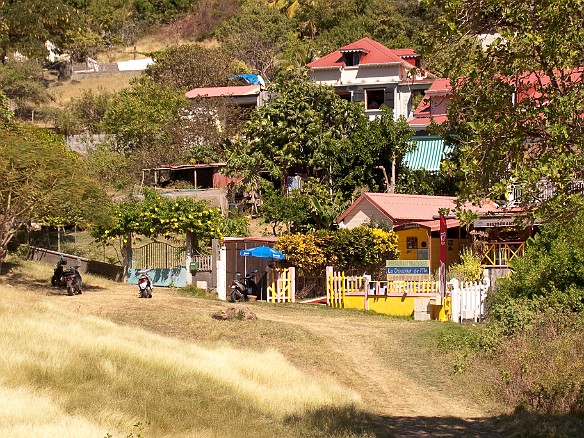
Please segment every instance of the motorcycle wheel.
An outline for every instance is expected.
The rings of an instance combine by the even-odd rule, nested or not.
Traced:
[[[245,295],[238,289],[233,289],[231,293],[231,301],[234,302],[240,302],[245,300]]]
[[[143,289],[140,289],[140,298],[148,298],[148,287],[147,287]]]
[[[75,290],[75,294],[82,294],[81,284],[80,286],[80,284],[76,284],[74,288]]]
[[[53,276],[51,279],[51,285],[54,287],[58,286],[57,285],[57,281],[55,277]]]
[[[69,296],[73,296],[75,293],[74,294],[74,290],[73,286],[67,286],[67,293]]]
[[[149,287],[146,288],[147,294],[147,298],[152,298],[152,289]]]

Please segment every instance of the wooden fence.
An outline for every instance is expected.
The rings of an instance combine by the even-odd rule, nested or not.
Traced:
[[[481,282],[460,282],[454,279],[449,282],[447,295],[443,300],[440,294],[438,281],[405,281],[381,282],[371,281],[365,276],[348,276],[341,272],[334,272],[332,267],[327,267],[326,273],[327,287],[327,305],[331,307],[370,310],[391,315],[413,315],[415,319],[431,319],[450,320],[457,322],[482,320],[486,315],[485,303],[487,292],[490,286],[490,281],[486,278]]]
[[[289,268],[281,269],[279,268],[270,270],[268,277],[267,298],[267,302],[278,303],[291,302],[295,302],[295,270],[294,266]]]
[[[487,244],[486,252],[483,257],[482,264],[486,266],[508,266],[510,261],[522,256],[525,250],[525,242],[507,242],[503,243],[491,243]]]
[[[449,283],[451,287],[450,295],[451,299],[450,309],[451,315],[451,320],[455,322],[462,322],[466,320],[471,320],[476,322],[482,320],[486,315],[486,308],[485,303],[488,290],[490,286],[490,281],[486,277],[482,283],[478,282],[460,282],[456,279],[452,279]]]

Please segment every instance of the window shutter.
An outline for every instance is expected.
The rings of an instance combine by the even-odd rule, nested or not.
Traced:
[[[353,101],[356,102],[364,102],[365,100],[365,94],[364,90],[357,90],[353,91]]]

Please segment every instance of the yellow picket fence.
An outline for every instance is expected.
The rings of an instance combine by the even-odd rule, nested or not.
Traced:
[[[439,292],[439,281],[402,281],[382,282],[370,281],[366,276],[349,276],[342,272],[334,272],[332,267],[326,267],[327,305],[331,307],[370,310],[390,315],[422,317],[422,313],[426,313],[433,319],[444,319],[443,301]]]
[[[270,270],[268,277],[267,298],[267,302],[278,303],[291,302],[295,302],[295,267],[290,267],[288,268],[278,268]]]

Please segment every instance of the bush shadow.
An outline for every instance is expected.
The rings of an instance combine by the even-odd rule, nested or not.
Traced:
[[[584,437],[584,419],[569,415],[545,415],[518,411],[513,414],[479,418],[437,417],[422,416],[414,417],[392,416],[378,416],[349,407],[344,409],[338,408],[330,408],[315,410],[303,416],[291,417],[286,421],[316,429],[328,435],[357,435],[364,434],[377,437],[432,437],[457,438],[461,437],[480,438],[511,437],[524,438],[565,437]]]

